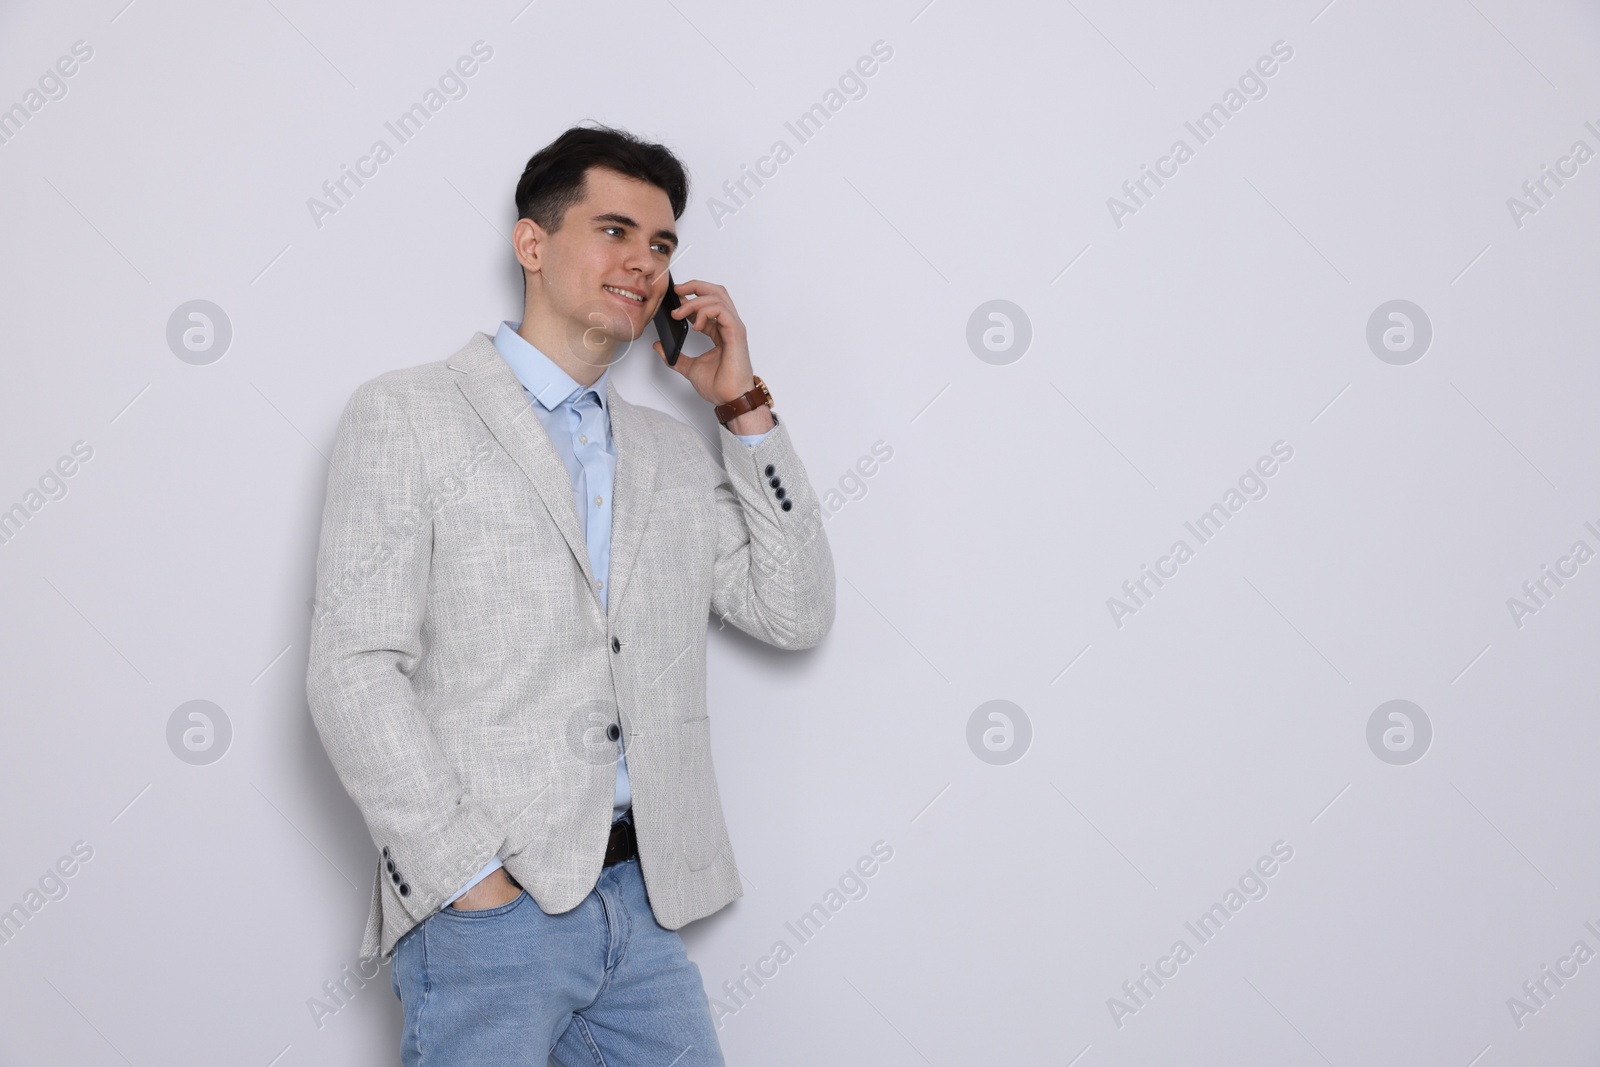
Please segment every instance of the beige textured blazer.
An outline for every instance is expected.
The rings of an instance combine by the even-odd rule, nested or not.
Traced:
[[[673,930],[743,895],[714,776],[706,703],[706,638],[711,611],[760,640],[788,650],[815,646],[832,626],[836,576],[816,496],[782,422],[755,448],[719,426],[720,464],[696,429],[659,411],[627,403],[609,381],[607,397],[616,452],[608,610],[602,610],[567,472],[515,376],[486,333],[478,332],[449,359],[382,374],[355,389],[339,420],[322,522],[307,678],[309,708],[332,763],[380,851],[361,957],[390,959],[397,939],[431,914],[494,854],[548,914],[580,904],[601,872],[612,807],[617,749],[605,729],[616,722],[625,740],[641,869],[656,920]]]

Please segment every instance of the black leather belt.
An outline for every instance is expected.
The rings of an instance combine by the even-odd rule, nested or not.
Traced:
[[[603,866],[608,867],[637,856],[637,847],[631,809],[612,823],[604,859]]]

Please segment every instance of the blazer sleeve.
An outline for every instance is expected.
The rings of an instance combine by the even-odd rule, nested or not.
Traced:
[[[716,613],[754,637],[783,649],[802,649],[816,646],[830,629],[835,615],[836,583],[831,550],[824,531],[820,505],[803,466],[793,448],[786,425],[780,422],[754,447],[723,426],[719,427],[723,464],[714,470],[717,526],[712,605]]]
[[[420,446],[404,407],[379,378],[357,388],[341,414],[332,455],[316,566],[317,598],[311,634],[306,683],[310,711],[339,779],[359,809],[385,860],[385,876],[406,910],[419,921],[431,914],[503,845],[504,837],[465,789],[417,704],[410,680],[419,663],[432,543],[431,511],[426,509],[427,481]]]

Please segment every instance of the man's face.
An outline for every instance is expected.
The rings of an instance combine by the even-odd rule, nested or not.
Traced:
[[[561,227],[550,235],[528,220],[519,220],[519,229],[532,226],[538,235],[536,272],[531,272],[530,285],[539,288],[532,304],[542,321],[562,327],[568,352],[591,365],[609,362],[615,344],[624,346],[640,336],[665,294],[668,262],[676,248],[674,221],[668,196],[662,189],[600,166],[587,170],[583,199],[568,209]]]

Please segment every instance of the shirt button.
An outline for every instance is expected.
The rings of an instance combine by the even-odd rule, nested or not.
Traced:
[[[594,499],[594,503],[598,506],[603,504],[603,497],[598,495]]]
[[[603,588],[604,582],[603,580],[597,580],[595,583],[595,587],[598,589]]]
[[[580,434],[579,439],[580,443],[587,443],[587,436]]]

